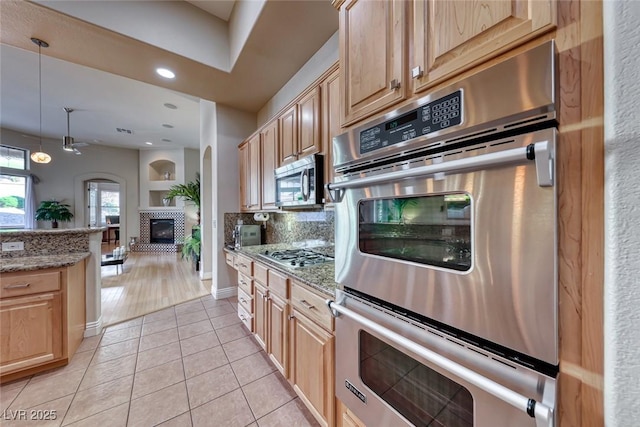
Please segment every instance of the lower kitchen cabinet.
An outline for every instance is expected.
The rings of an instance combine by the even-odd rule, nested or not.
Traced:
[[[254,334],[256,339],[265,351],[267,351],[267,344],[266,346],[268,321],[267,314],[267,302],[268,292],[266,287],[256,281],[254,285]]]
[[[332,334],[326,331],[294,309],[290,323],[290,352],[291,356],[290,371],[290,380],[297,394],[310,410],[321,425],[326,426],[333,425],[334,415],[334,338]]]
[[[288,303],[272,292],[270,292],[267,301],[268,328],[267,353],[278,369],[286,378],[288,375],[288,358],[287,351],[289,347],[288,328],[288,324],[287,320],[288,314]]]
[[[343,404],[340,400],[336,399],[337,416],[336,417],[336,427],[366,427],[364,423]]]

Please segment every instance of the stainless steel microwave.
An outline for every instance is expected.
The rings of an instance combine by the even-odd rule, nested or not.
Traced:
[[[321,207],[323,202],[323,156],[319,154],[313,154],[276,169],[274,172],[275,176],[276,206],[283,208],[308,208]]]

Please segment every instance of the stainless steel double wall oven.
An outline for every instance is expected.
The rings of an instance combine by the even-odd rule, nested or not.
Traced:
[[[336,202],[335,267],[340,290],[335,302],[328,302],[336,318],[336,388],[338,397],[368,425],[469,426],[517,426],[554,425],[558,363],[555,151],[556,131],[556,56],[554,42],[548,42],[422,98],[402,108],[334,138],[334,166],[338,177],[327,186]]]

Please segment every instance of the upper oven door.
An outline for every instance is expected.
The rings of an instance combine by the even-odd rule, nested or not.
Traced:
[[[557,365],[556,196],[552,183],[555,129],[547,129],[533,133],[464,148],[455,153],[442,153],[431,159],[404,163],[344,177],[329,186],[343,193],[341,202],[336,204],[336,232],[335,259],[336,281],[340,284],[553,365]],[[533,153],[533,144],[547,147],[548,151]],[[440,171],[418,175],[412,171]]]

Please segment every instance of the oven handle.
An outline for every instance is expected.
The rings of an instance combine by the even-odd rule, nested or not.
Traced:
[[[332,300],[327,299],[326,303],[334,317],[341,314],[348,317],[396,344],[420,356],[443,369],[456,375],[465,381],[476,386],[520,410],[536,420],[536,426],[553,427],[553,409],[542,403],[522,395],[432,351],[410,340],[405,337],[378,324]]]
[[[535,160],[537,174],[538,186],[547,187],[553,186],[553,142],[543,141],[530,144],[526,146],[507,150],[439,163],[362,178],[336,183],[327,183],[326,188],[334,202],[341,202],[345,189],[362,187],[370,185],[397,181],[401,179],[427,176],[439,173],[458,173],[468,170],[523,163],[528,160]]]

